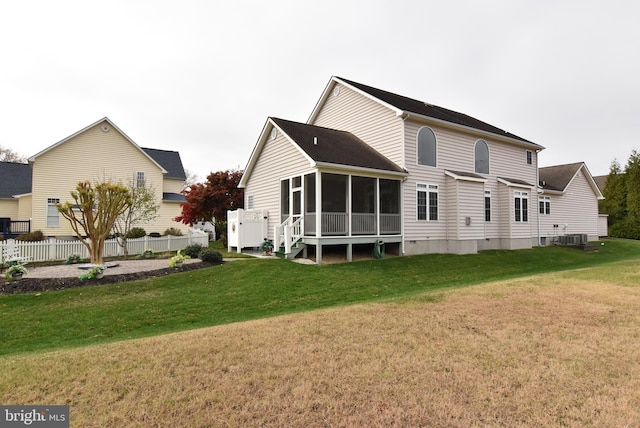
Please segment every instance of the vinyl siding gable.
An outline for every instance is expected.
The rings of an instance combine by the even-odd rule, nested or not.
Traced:
[[[311,166],[309,161],[281,132],[277,132],[276,139],[270,137],[272,127],[268,126],[263,134],[266,140],[261,150],[257,155],[257,159],[245,187],[245,208],[248,208],[248,201],[250,197],[254,203],[252,209],[268,209],[268,229],[269,239],[273,239],[273,228],[281,223],[280,218],[280,183],[282,179],[310,172]]]
[[[74,190],[79,181],[88,180],[92,182],[110,181],[126,183],[133,179],[138,171],[145,172],[145,179],[155,190],[157,202],[161,200],[163,188],[163,175],[161,169],[118,131],[112,127],[105,133],[100,126],[101,122],[94,126],[43,153],[36,158],[33,165],[32,206],[32,230],[41,230],[46,236],[68,236],[74,234],[67,220],[60,216],[60,227],[47,228],[47,198],[58,198],[62,204],[67,201],[73,202],[70,192]]]
[[[340,83],[334,83],[338,89],[337,94],[332,90],[316,116],[315,120],[311,124],[350,132],[398,165],[404,165],[402,138],[402,120],[389,108],[367,97]]]
[[[586,234],[592,237],[597,237],[599,233],[598,228],[598,206],[597,199],[582,168],[581,168],[567,187],[562,195],[552,194],[545,194],[541,196],[550,196],[550,215],[541,215],[541,236],[549,237],[568,234]],[[536,200],[536,210],[539,208]],[[557,224],[557,228],[552,227]]]

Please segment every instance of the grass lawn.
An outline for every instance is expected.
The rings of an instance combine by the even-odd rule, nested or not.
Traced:
[[[288,268],[292,263],[233,262],[210,274],[230,280],[242,263],[252,277],[280,269],[285,273],[303,273],[314,281],[282,284],[267,274],[268,283],[239,276],[238,282],[249,281],[250,290],[235,284],[213,298],[203,297],[213,312],[241,312],[252,306],[255,313],[286,312],[285,295],[297,296],[296,287],[316,297],[309,301],[300,300],[288,308],[310,308],[342,301],[326,295],[319,289],[329,287],[331,292],[360,303],[150,337],[68,349],[7,355],[0,358],[0,403],[69,404],[72,427],[138,427],[142,426],[203,427],[287,426],[452,427],[494,426],[499,427],[636,427],[640,420],[640,346],[640,269],[637,247],[608,245],[612,254],[585,255],[574,250],[545,249],[544,253],[555,270],[571,264],[578,268],[520,277],[516,268],[529,261],[540,268],[540,251],[483,254],[466,259],[483,263],[468,267],[440,256],[407,258],[324,267]],[[170,289],[198,287],[186,280],[181,284],[149,287],[131,283],[129,294],[92,295],[111,324],[130,318],[125,309],[111,316],[103,306],[105,300],[112,300],[113,308],[134,298],[137,288],[139,310],[159,320],[170,315],[170,309],[154,302]],[[89,303],[72,294],[61,294],[69,313]],[[506,276],[511,278],[470,286],[479,269],[488,276]],[[435,282],[399,287],[392,277],[408,282],[432,273]],[[232,293],[262,295],[243,307]],[[321,283],[313,272],[320,271],[327,281]],[[608,263],[619,256],[633,259]],[[190,296],[191,303],[199,307],[198,297]],[[409,277],[398,276],[401,265]],[[270,291],[250,292],[263,286]],[[439,264],[449,273],[439,273]]]
[[[607,240],[598,252],[586,253],[570,248],[547,247],[516,251],[488,251],[473,255],[429,255],[394,258],[324,266],[302,265],[283,260],[251,260],[230,262],[220,266],[143,281],[28,295],[0,296],[0,355],[75,347],[142,337],[336,306],[406,297],[420,293],[547,272],[581,268],[640,257],[640,241]]]

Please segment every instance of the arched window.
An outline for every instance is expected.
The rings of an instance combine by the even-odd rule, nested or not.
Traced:
[[[436,138],[434,133],[429,127],[423,127],[419,129],[417,136],[418,165],[436,166]]]
[[[478,173],[489,174],[489,152],[487,143],[483,140],[478,140],[475,145],[475,172]]]

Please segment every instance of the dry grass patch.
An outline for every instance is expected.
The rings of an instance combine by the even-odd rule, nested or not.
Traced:
[[[551,274],[437,294],[426,294],[412,300],[353,306],[255,321],[69,351],[0,358],[0,403],[70,404],[72,426],[318,426],[640,426],[640,287],[601,280],[597,270]],[[640,267],[624,263],[624,275],[639,275]]]

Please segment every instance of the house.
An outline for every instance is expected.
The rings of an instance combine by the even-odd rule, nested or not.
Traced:
[[[186,231],[186,226],[172,220],[181,213],[180,204],[185,201],[181,191],[186,175],[178,152],[140,147],[111,121],[105,117],[36,154],[28,159],[29,164],[0,164],[0,217],[31,222],[30,230],[42,230],[45,236],[65,237],[74,235],[69,223],[58,213],[55,203],[73,200],[70,195],[79,181],[86,180],[94,182],[106,180],[141,185],[145,183],[153,189],[160,206],[157,219],[150,224],[138,225],[148,232],[162,232],[171,227]]]
[[[294,240],[315,252],[317,261],[321,263],[323,246],[344,245],[349,260],[353,246],[381,241],[396,247],[400,254],[443,253],[465,254],[487,249],[511,249],[528,248],[540,244],[541,217],[535,207],[538,197],[538,156],[543,146],[467,115],[338,77],[331,77],[306,124],[270,117],[265,124],[247,164],[240,186],[245,189],[245,208],[268,211],[268,238],[289,247]]]
[[[28,164],[7,162],[0,162],[0,240],[5,236],[14,238],[17,234],[29,231],[30,206],[18,204],[18,198],[31,192],[31,186],[32,180],[31,169]],[[19,222],[16,219],[26,218],[28,220]]]
[[[564,165],[545,167],[539,169],[539,179],[540,189],[538,210],[540,221],[540,234],[543,244],[549,239],[554,240],[559,236],[571,234],[586,234],[590,241],[597,240],[599,236],[606,236],[606,217],[598,214],[598,201],[604,198],[596,181],[583,161]],[[601,227],[604,220],[604,233]]]

